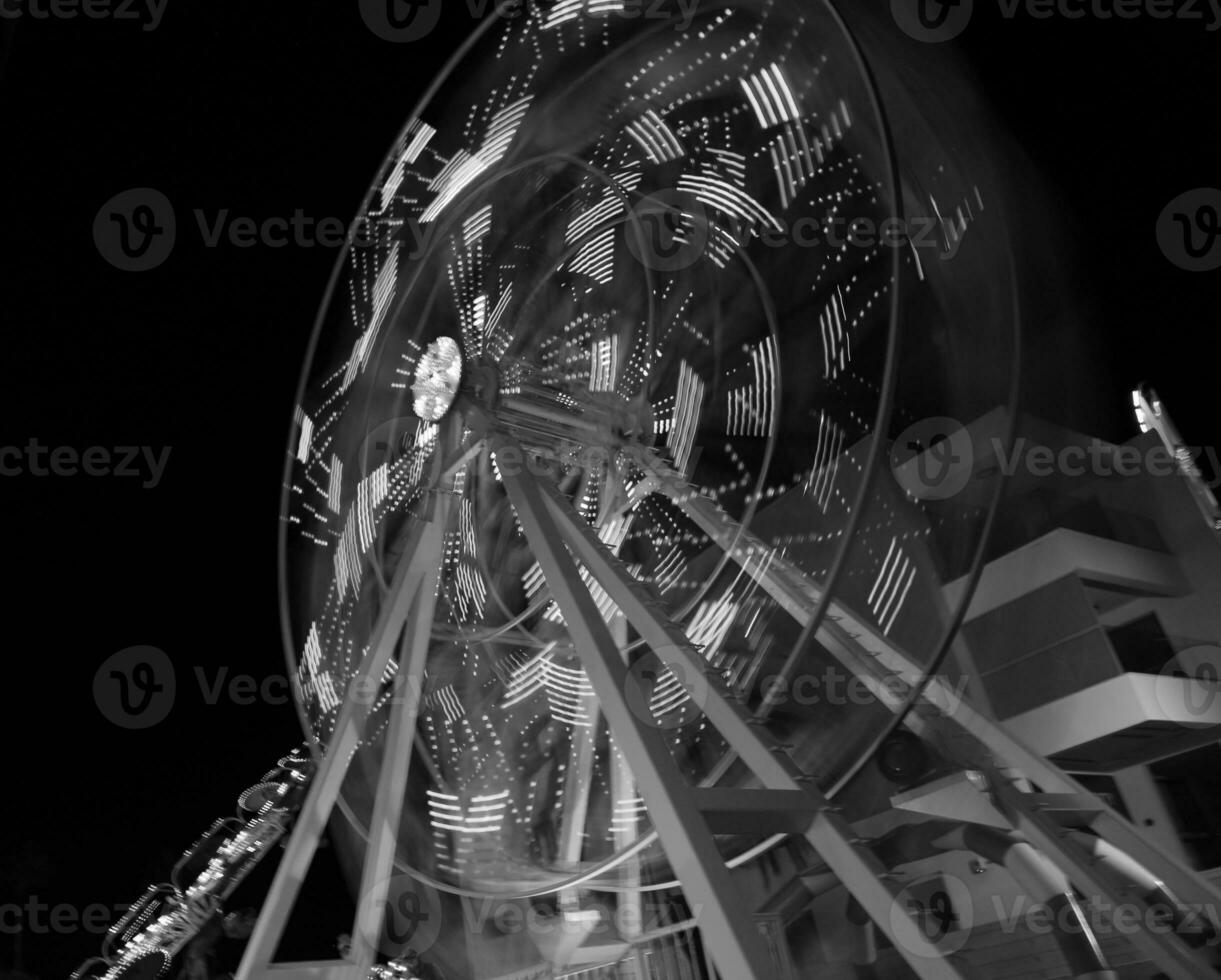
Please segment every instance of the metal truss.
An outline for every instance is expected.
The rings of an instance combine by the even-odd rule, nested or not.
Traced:
[[[743,831],[801,834],[923,980],[956,980],[963,975],[918,928],[906,928],[906,916],[893,914],[902,894],[899,883],[765,727],[723,683],[653,591],[635,578],[559,493],[520,467],[503,467],[502,482],[559,609],[615,739],[630,760],[631,772],[671,864],[698,916],[703,941],[721,975],[734,980],[767,980],[772,970],[764,941],[741,903],[713,835]],[[437,493],[430,520],[415,528],[359,671],[353,680],[236,980],[360,980],[373,964],[393,863],[449,513],[449,496]],[[966,768],[982,774],[975,783],[1012,826],[1055,862],[1086,896],[1113,910],[1132,897],[1100,871],[1071,828],[1087,827],[1153,872],[1179,902],[1221,908],[1221,891],[1158,849],[1112,809],[963,700],[936,677],[927,682],[915,662],[861,618],[834,601],[816,634],[821,643],[895,711],[905,704],[901,684],[926,686],[905,723]],[[351,960],[275,965],[274,952],[371,711],[368,703],[350,692],[374,690],[402,636],[406,696],[395,699],[374,805]],[[587,578],[605,590],[618,612],[683,686],[758,782],[758,789],[701,788],[690,785],[676,763],[663,730],[641,705],[638,682],[624,659],[624,638],[597,608]],[[649,486],[666,494],[801,624],[808,625],[823,592],[816,584],[656,462]],[[1131,938],[1172,980],[1205,980],[1216,976],[1205,956],[1171,932],[1139,928]],[[521,448],[505,435],[488,434],[493,450]]]

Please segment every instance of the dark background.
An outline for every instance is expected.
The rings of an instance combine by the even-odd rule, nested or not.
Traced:
[[[294,213],[351,219],[379,163],[427,83],[472,24],[467,2],[447,0],[442,27],[425,41],[396,46],[370,33],[353,2],[169,0],[158,30],[111,20],[4,21],[0,85],[0,234],[4,383],[0,387],[0,445],[173,447],[166,475],[154,490],[129,479],[1,478],[4,513],[4,788],[0,834],[0,905],[34,895],[46,905],[124,902],[164,877],[180,851],[301,736],[291,705],[205,703],[191,668],[249,674],[259,681],[282,672],[275,551],[282,466],[299,368],[336,251],[320,248],[204,248],[190,213],[196,208],[261,218]],[[1127,393],[1141,379],[1155,383],[1189,442],[1215,446],[1221,431],[1211,403],[1218,350],[1214,301],[1220,274],[1175,269],[1158,250],[1153,224],[1166,204],[1184,190],[1221,183],[1217,71],[1221,40],[1200,21],[1002,20],[994,3],[977,0],[974,21],[956,45],[975,73],[971,80],[1039,177],[1027,200],[1045,211],[1019,252],[1054,263],[1057,279],[1027,282],[1033,293],[1056,291],[1056,316],[1027,323],[1027,404],[1042,415],[1118,441],[1134,434]],[[164,266],[143,274],[121,272],[100,258],[91,237],[94,215],[113,194],[142,185],[163,191],[179,213],[178,245]],[[141,643],[164,649],[178,667],[178,694],[169,718],[147,731],[126,731],[106,720],[92,697],[93,676],[107,656]],[[49,980],[96,951],[99,936],[78,932],[26,936],[25,969]],[[912,59],[944,57],[944,48],[907,44]],[[13,935],[0,930],[0,970],[12,961]]]

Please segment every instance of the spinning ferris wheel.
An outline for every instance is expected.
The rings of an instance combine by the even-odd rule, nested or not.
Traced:
[[[735,904],[732,874],[790,836],[803,837],[888,935],[897,888],[832,804],[900,723],[966,754],[983,782],[1016,766],[1048,794],[1081,789],[950,698],[937,676],[970,593],[999,484],[992,472],[955,474],[955,493],[912,477],[933,445],[893,439],[928,416],[970,417],[1009,400],[1016,327],[999,215],[963,166],[905,117],[892,129],[859,49],[830,5],[798,0],[631,5],[614,0],[535,0],[504,6],[469,41],[411,116],[373,184],[316,326],[298,405],[284,492],[282,601],[290,660],[318,769],[239,976],[359,976],[412,942],[444,958],[460,900],[550,901],[556,915],[580,924],[584,894],[609,894],[621,910],[651,891],[681,893],[720,976],[760,978],[772,971],[765,939]],[[351,959],[331,964],[273,965],[276,945],[327,820],[360,900]],[[957,976],[918,930],[902,941],[921,976]],[[409,941],[387,929],[386,908],[406,894],[427,923]],[[989,784],[1024,815],[1017,788]],[[833,696],[835,677],[864,694]]]

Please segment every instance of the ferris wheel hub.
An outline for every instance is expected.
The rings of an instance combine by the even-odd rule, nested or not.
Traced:
[[[418,361],[412,386],[414,413],[424,421],[437,422],[449,411],[455,399],[462,376],[463,362],[461,347],[456,340],[443,336],[432,342]]]

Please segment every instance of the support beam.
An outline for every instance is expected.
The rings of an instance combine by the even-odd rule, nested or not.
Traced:
[[[723,976],[737,980],[766,980],[769,973],[767,950],[749,917],[741,914],[731,876],[671,755],[663,732],[632,712],[625,694],[630,680],[627,667],[591,595],[584,585],[544,500],[542,488],[532,475],[506,467],[501,476],[528,540],[558,604],[617,741],[633,760],[633,770],[666,852],[693,903],[703,907],[701,929]],[[498,438],[494,448],[502,448],[507,442]]]
[[[401,818],[434,620],[443,549],[424,565],[410,620],[404,634],[391,704],[391,715],[386,732],[352,932],[352,956],[363,977],[376,961],[377,945],[383,929],[385,911],[399,838]],[[442,529],[448,526],[451,504],[448,495],[438,493],[433,518],[434,527]]]
[[[804,833],[813,820],[814,812],[810,799],[804,791],[785,790],[709,788],[696,791],[696,803],[714,834],[751,834],[768,835],[778,833],[799,835]]]
[[[557,850],[562,867],[575,868],[579,866],[583,850],[594,764],[597,733],[601,717],[596,694],[582,697],[582,705],[590,727],[573,726],[568,763],[565,775],[564,800]],[[580,889],[564,889],[559,896],[559,907],[565,911],[577,911],[580,906]]]
[[[608,551],[591,528],[554,490],[525,474],[504,481],[541,564],[540,546],[555,552],[554,574],[569,577],[563,583],[567,596],[585,600],[600,627],[602,620],[564,546],[608,593],[633,627],[698,700],[706,716],[768,790],[803,790],[815,815],[804,836],[862,904],[923,980],[961,980],[961,974],[916,927],[896,933],[894,908],[903,908],[901,891],[890,874],[825,799],[811,777],[804,775],[788,755],[777,751],[741,705],[709,684],[697,684],[694,679],[704,677],[707,665],[680,628],[667,617],[663,603],[630,575],[623,563]],[[702,894],[691,887],[683,874],[683,863],[672,847],[684,847],[692,857],[716,861],[715,871],[724,872],[724,863],[716,851],[694,854],[690,849],[691,816],[675,825],[672,812],[654,810],[654,783],[664,772],[654,767],[647,778],[636,761],[636,745],[624,742],[634,761],[634,768],[663,845],[675,864],[689,898],[710,908]],[[762,973],[741,973],[722,958],[734,951],[717,932],[720,921],[733,921],[738,929],[749,933],[751,942],[742,947],[756,949],[763,942],[749,917],[722,910],[714,921],[706,921],[703,935],[723,976],[762,977]],[[609,712],[607,692],[623,707],[626,671],[596,677],[586,664],[617,737],[622,738]],[[640,720],[628,709],[626,720],[632,731],[640,730]],[[565,613],[576,644],[582,646],[574,621]],[[695,886],[707,890],[712,881],[694,881]],[[528,508],[531,525],[527,524],[523,508]]]
[[[1130,907],[1132,897],[1126,887],[1113,885],[1101,871],[1098,863],[1066,834],[1057,820],[1047,812],[1031,807],[1027,795],[997,779],[993,791],[1002,810],[1013,819],[1015,829],[1067,874],[1074,885],[1097,905],[1104,918],[1112,922],[1117,910]],[[1215,980],[1216,971],[1198,956],[1180,937],[1165,929],[1136,928],[1130,930],[1129,940],[1155,963],[1172,980]]]
[[[638,942],[643,924],[640,863],[639,854],[634,854],[620,864],[618,878],[621,888],[616,897],[618,906],[620,927],[624,937],[632,947],[620,964],[620,980],[634,980],[648,976],[647,964],[643,962],[642,948]],[[638,797],[638,789],[629,764],[611,739],[610,755],[612,810],[620,801],[633,800]],[[639,818],[634,809],[630,814],[624,812],[612,816],[612,830],[616,852],[626,851],[639,837]],[[611,632],[621,651],[626,651],[628,644],[628,629],[626,620],[617,610],[610,623]]]
[[[607,592],[655,653],[672,666],[679,680],[700,698],[700,706],[709,720],[768,789],[803,791],[816,815],[804,834],[833,872],[845,883],[919,976],[927,980],[961,976],[918,928],[896,933],[893,911],[902,893],[875,855],[859,842],[848,825],[828,803],[812,779],[802,773],[787,754],[778,753],[743,707],[725,696],[710,683],[699,685],[692,682],[705,674],[707,664],[682,632],[665,614],[662,602],[629,574],[623,563],[609,553],[586,523],[547,486],[538,488],[573,554]]]
[[[298,894],[327,823],[353,755],[365,731],[373,703],[368,693],[377,689],[430,564],[438,562],[443,554],[444,526],[437,520],[411,528],[403,559],[397,568],[387,597],[371,636],[369,649],[345,693],[325,755],[313,779],[237,973],[235,980],[262,980],[269,969]]]

